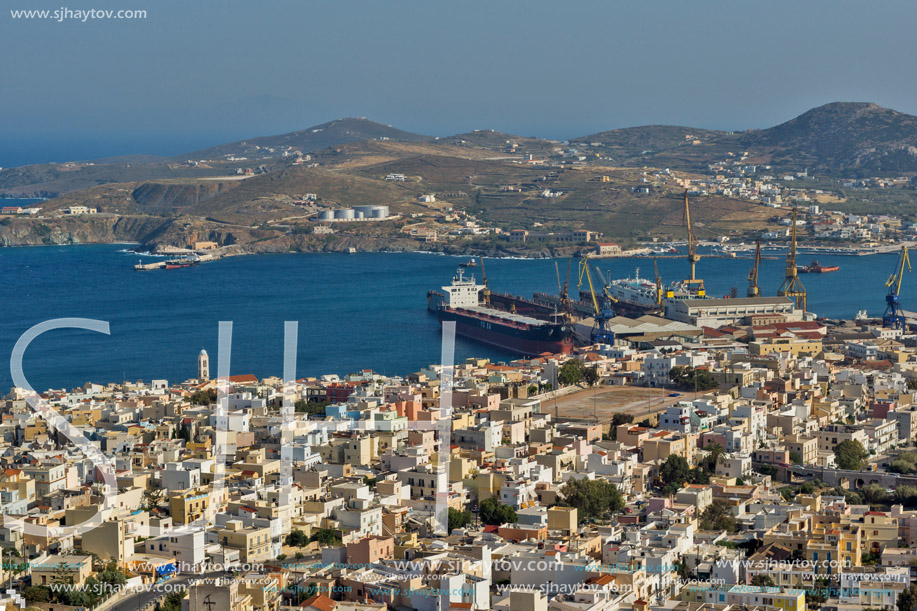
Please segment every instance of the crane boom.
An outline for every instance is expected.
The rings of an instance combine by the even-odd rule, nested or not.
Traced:
[[[787,255],[785,279],[778,290],[777,295],[790,297],[795,300],[796,307],[804,311],[807,309],[807,292],[800,279],[798,278],[796,262],[797,244],[797,232],[796,228],[797,218],[797,210],[794,206],[792,213],[792,221],[791,242],[790,249]]]
[[[761,259],[761,247],[760,240],[756,240],[756,250],[753,265],[749,273],[748,278],[749,284],[747,294],[748,297],[759,297],[758,276]]]
[[[902,248],[894,271],[884,285],[890,289],[886,297],[887,308],[883,317],[883,326],[887,328],[900,329],[905,329],[906,325],[906,317],[900,305],[899,299],[899,295],[902,284],[904,273],[911,271],[908,249],[905,244]]]

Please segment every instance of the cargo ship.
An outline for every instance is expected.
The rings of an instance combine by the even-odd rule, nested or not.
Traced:
[[[490,302],[486,284],[478,284],[473,276],[468,280],[460,267],[451,284],[443,287],[441,291],[434,290],[428,291],[428,309],[438,317],[441,322],[453,320],[456,324],[456,333],[465,337],[527,356],[532,356],[544,353],[571,353],[574,343],[574,326],[564,318],[554,321],[545,320],[516,312],[497,309]]]
[[[813,260],[809,265],[803,266],[797,266],[797,273],[824,273],[839,271],[839,266],[822,266],[817,260]]]

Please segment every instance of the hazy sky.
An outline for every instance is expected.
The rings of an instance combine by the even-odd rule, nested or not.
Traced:
[[[765,3],[736,0],[365,0],[73,0],[70,9],[147,9],[146,20],[91,20],[87,22],[13,19],[8,9],[59,9],[71,0],[4,0],[0,21],[0,165],[135,152],[175,154],[222,141],[299,129],[344,116],[363,116],[412,131],[441,136],[486,127],[527,136],[567,138],[612,128],[657,123],[728,129],[771,126],[828,101],[871,101],[917,115],[917,79],[913,79],[917,6],[914,1],[774,0]]]

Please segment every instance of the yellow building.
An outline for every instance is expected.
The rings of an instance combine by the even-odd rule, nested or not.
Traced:
[[[240,550],[240,560],[244,563],[258,562],[271,559],[271,537],[269,528],[245,528],[240,520],[232,520],[227,523],[226,527],[217,531],[218,541],[225,547]]]
[[[749,354],[757,356],[764,356],[783,353],[790,353],[797,357],[800,356],[813,356],[823,352],[823,347],[822,342],[818,340],[799,339],[794,337],[777,337],[772,339],[751,342],[749,345]]]

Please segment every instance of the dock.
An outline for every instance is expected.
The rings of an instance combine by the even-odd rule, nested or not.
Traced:
[[[165,261],[158,261],[151,263],[146,264],[140,263],[136,264],[133,268],[137,271],[148,271],[165,268]]]

